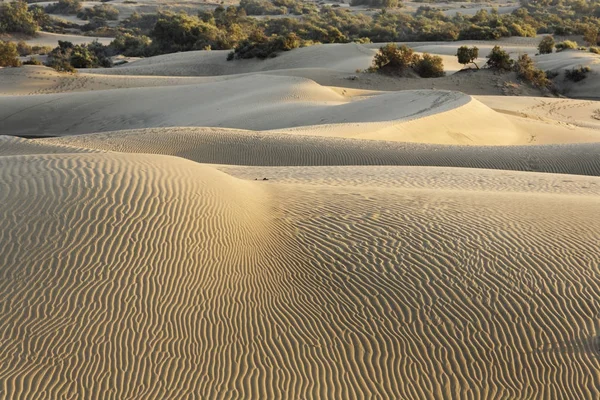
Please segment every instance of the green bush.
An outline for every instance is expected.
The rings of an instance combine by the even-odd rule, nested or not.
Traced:
[[[400,6],[402,4],[397,0],[351,0],[350,5],[355,6],[365,5],[365,6],[377,8],[395,8]]]
[[[573,68],[570,70],[566,70],[565,73],[565,79],[568,80],[575,82],[578,82],[586,78],[588,73],[591,72],[591,68],[587,66],[583,67],[584,66],[580,66],[577,68]]]
[[[80,0],[60,0],[56,3],[50,4],[45,7],[45,12],[51,14],[60,14],[67,15],[76,14],[82,9],[82,5]]]
[[[556,44],[556,48],[557,52],[562,51],[568,49],[577,49],[578,47],[577,43],[573,41],[566,40],[562,42]]]
[[[63,41],[59,41],[59,46],[49,53],[46,65],[62,72],[75,72],[75,68],[87,68],[108,67],[113,66],[108,56],[108,47],[101,44],[96,41],[85,45],[74,45],[70,42]]]
[[[31,58],[23,62],[22,65],[42,65],[42,64],[37,58],[31,57]]]
[[[475,61],[479,56],[478,47],[474,46],[470,48],[467,46],[460,46],[457,51],[458,62],[464,65],[471,64],[471,63],[475,65],[478,70],[479,68]]]
[[[108,45],[113,54],[121,54],[130,57],[147,57],[153,55],[156,49],[152,45],[150,38],[146,36],[134,36],[130,34],[122,34],[124,35],[119,35]]]
[[[540,54],[548,54],[552,53],[555,45],[555,41],[553,37],[550,35],[543,37],[538,46],[538,50]]]
[[[399,47],[392,43],[386,45],[381,47],[375,56],[373,62],[373,70],[377,70],[394,74],[403,74],[408,67],[412,67],[419,57],[414,52],[414,50],[404,45]]]
[[[442,57],[434,55],[431,55],[427,53],[423,53],[422,57],[421,57],[415,62],[413,67],[415,71],[420,77],[425,78],[430,78],[441,77],[445,76],[445,75]]]
[[[486,64],[491,69],[502,71],[507,71],[511,70],[513,64],[513,60],[512,60],[507,52],[503,50],[498,46],[494,46],[494,47],[488,56],[487,55],[488,60]]]
[[[34,17],[33,13],[28,10],[27,2],[21,1],[17,1],[12,3],[0,4],[0,33],[21,33],[29,35],[33,35],[40,28]]]
[[[22,65],[18,57],[17,45],[11,42],[0,41],[0,67],[16,67]]]
[[[235,58],[240,59],[245,59],[256,58],[263,59],[276,57],[279,52],[292,50],[292,49],[300,47],[303,43],[295,33],[289,33],[284,36],[277,36],[267,37],[263,34],[259,32],[254,34],[251,38],[241,42],[235,49],[234,52],[228,54],[227,59],[229,62]]]
[[[118,20],[119,12],[114,6],[109,5],[105,4],[97,5],[93,7],[84,9],[77,13],[78,18],[85,20],[99,19],[102,20]]]
[[[532,59],[526,54],[521,54],[518,58],[514,65],[514,69],[518,77],[523,80],[537,87],[542,88],[546,88],[550,86],[550,81],[547,76],[545,72],[540,69],[536,68]]]

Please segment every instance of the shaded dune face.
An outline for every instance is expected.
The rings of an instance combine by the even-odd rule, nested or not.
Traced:
[[[391,173],[380,186],[281,183],[238,179],[217,170],[174,157],[107,153],[94,154],[0,157],[0,244],[0,316],[2,320],[0,390],[14,398],[197,398],[389,398],[510,397],[581,398],[598,392],[599,378],[589,372],[599,369],[593,342],[598,328],[599,290],[598,218],[587,218],[600,212],[597,197],[585,195],[505,194],[492,191],[417,190],[400,187]],[[589,185],[599,178],[583,177]]]

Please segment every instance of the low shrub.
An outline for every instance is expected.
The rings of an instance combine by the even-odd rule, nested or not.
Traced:
[[[521,54],[518,58],[514,65],[514,69],[518,77],[536,87],[541,88],[548,88],[551,84],[551,83],[545,72],[540,69],[536,68],[532,59],[526,54]]]
[[[562,42],[556,44],[556,48],[557,52],[558,52],[569,49],[577,49],[578,47],[577,43],[573,41],[566,40]]]
[[[580,66],[576,68],[575,67],[570,70],[566,70],[565,73],[565,80],[569,80],[574,82],[578,82],[586,78],[588,73],[591,72],[591,68],[587,66]]]
[[[0,67],[16,67],[22,65],[18,57],[18,53],[17,46],[15,43],[4,41],[0,41]]]
[[[423,78],[433,78],[446,76],[445,75],[443,63],[443,59],[439,56],[435,55],[431,55],[427,53],[423,53],[414,64],[413,68],[418,75]]]
[[[549,35],[544,37],[541,41],[538,46],[538,50],[540,54],[548,54],[552,53],[555,45],[555,41],[553,37]]]
[[[514,62],[506,51],[502,50],[499,46],[494,46],[494,47],[488,56],[487,66],[491,69],[502,71],[507,71],[511,70]]]

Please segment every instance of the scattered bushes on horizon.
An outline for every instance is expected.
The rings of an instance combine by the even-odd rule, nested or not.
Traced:
[[[514,61],[510,58],[509,54],[498,46],[494,46],[494,47],[488,56],[487,55],[488,60],[486,64],[490,69],[501,71],[511,71]]]
[[[119,12],[114,6],[106,4],[102,4],[100,5],[96,5],[91,8],[84,9],[77,13],[77,17],[84,20],[118,20]]]
[[[577,49],[578,47],[577,43],[573,41],[567,40],[564,41],[559,43],[558,42],[555,46],[557,51],[558,52],[569,49]]]
[[[29,11],[27,3],[23,1],[16,1],[16,2],[0,4],[0,33],[22,33],[28,35],[34,35],[39,28],[39,26],[34,17],[33,13]]]
[[[350,3],[351,6],[358,6],[362,5],[375,8],[397,8],[403,6],[399,0],[351,0]]]
[[[428,78],[441,77],[445,75],[442,57],[431,55],[425,52],[422,56],[415,54],[414,50],[404,45],[399,47],[392,43],[382,46],[374,57],[373,64],[369,71],[373,72],[378,71],[393,75],[405,76],[411,69],[421,77]]]
[[[588,66],[580,66],[576,68],[575,67],[570,70],[565,70],[565,80],[569,80],[574,82],[578,82],[586,78],[588,73],[591,72],[591,68]]]
[[[78,13],[82,9],[82,5],[80,0],[58,0],[58,2],[50,4],[44,8],[46,13],[53,14],[74,15]]]
[[[540,42],[538,46],[539,55],[540,54],[548,54],[552,53],[555,45],[555,42],[554,38],[550,35],[546,35]]]
[[[479,66],[475,62],[479,56],[478,47],[474,46],[470,48],[467,46],[460,46],[457,51],[458,62],[466,67],[467,64],[474,64],[479,71]]]
[[[234,51],[230,52],[227,58],[228,62],[234,59],[245,59],[256,58],[263,59],[276,57],[279,52],[292,50],[306,44],[294,33],[289,33],[284,36],[275,36],[267,37],[261,32],[257,32],[248,39],[242,42],[236,47]]]
[[[11,42],[0,41],[0,67],[16,67],[21,65],[21,63],[18,57],[19,57],[16,44]]]

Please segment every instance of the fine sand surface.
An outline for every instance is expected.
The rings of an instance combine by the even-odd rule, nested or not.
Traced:
[[[508,397],[584,398],[598,394],[597,317],[599,285],[597,235],[600,225],[600,178],[518,172],[412,167],[334,167],[274,168],[222,167],[222,171],[179,158],[155,155],[79,154],[0,156],[2,262],[0,292],[7,301],[0,311],[4,323],[1,372],[2,390],[13,398],[77,396],[88,398],[234,398],[383,397],[387,398]]]
[[[353,72],[359,65],[368,65],[376,48],[352,44],[298,49],[266,61],[226,64],[216,52],[192,52],[144,59],[115,69],[63,75],[42,67],[0,70],[0,321],[0,398],[13,399],[433,399],[598,399],[600,388],[600,101],[548,97],[516,81],[514,75],[486,71],[457,73],[440,79],[397,78]],[[450,57],[454,44],[426,43],[420,48]],[[511,41],[516,50],[534,48],[538,38]],[[587,78],[589,87],[597,84],[595,72]],[[567,52],[547,56],[560,61]]]

